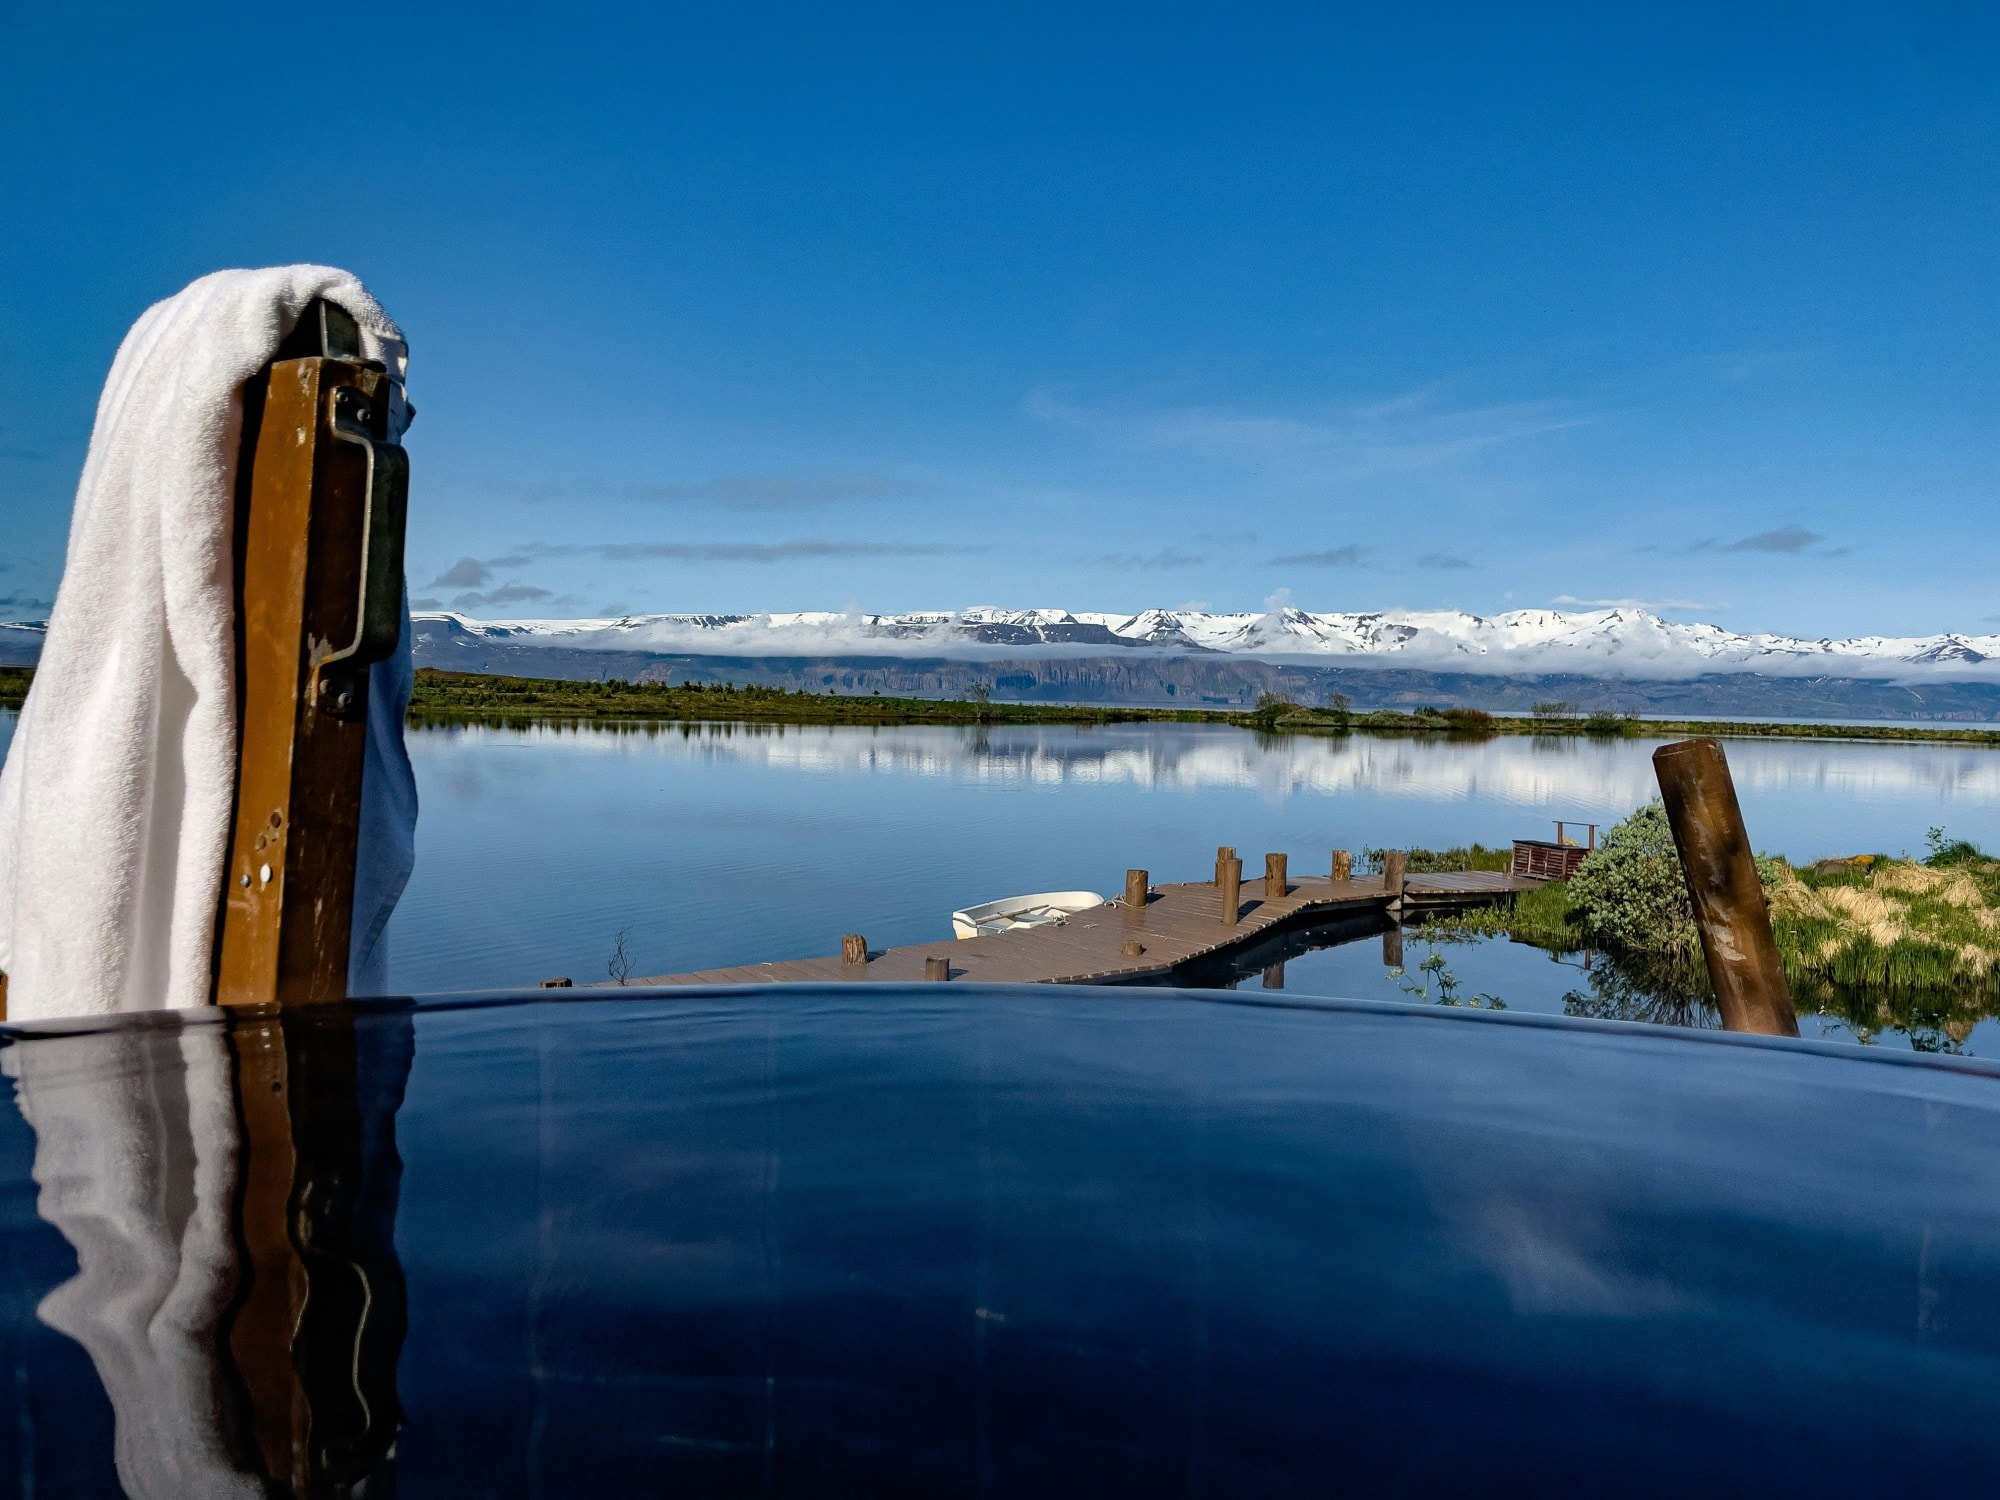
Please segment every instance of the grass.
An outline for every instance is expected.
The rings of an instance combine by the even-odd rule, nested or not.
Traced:
[[[1417,848],[1404,850],[1407,874],[1415,874],[1476,870],[1493,871],[1508,871],[1512,864],[1512,848],[1491,848],[1476,843],[1440,850]],[[1362,871],[1372,873],[1381,872],[1384,849],[1369,847],[1362,850]]]
[[[1948,842],[1934,829],[1931,855],[1921,862],[1873,855],[1800,867],[1767,857],[1760,859],[1779,953],[1798,1009],[1838,1020],[1864,1042],[1889,1029],[1903,1032],[1922,1050],[1956,1051],[1978,1020],[2000,1012],[2000,862],[1967,842]],[[1704,1009],[1711,994],[1704,966],[1661,953],[1627,952],[1593,937],[1569,882],[1551,882],[1518,896],[1513,903],[1433,916],[1412,931],[1416,938],[1442,942],[1500,935],[1560,954],[1596,947],[1615,959],[1614,994],[1605,1013],[1643,1020]]]
[[[1226,724],[1276,734],[1432,735],[1465,740],[1504,735],[1583,737],[1688,737],[1822,739],[1982,745],[2000,749],[2000,733],[1985,730],[1636,719],[1631,715],[1555,713],[1508,716],[1467,709],[1422,708],[1363,712],[1306,707],[1268,693],[1250,710],[1127,708],[832,694],[750,686],[538,679],[425,669],[417,671],[411,722],[626,719],[767,721],[806,724],[1096,724],[1153,722]],[[0,668],[0,708],[19,708],[34,673],[32,668]]]
[[[1002,703],[808,692],[750,685],[535,679],[424,669],[418,670],[410,708],[411,722],[516,721],[523,719],[634,719],[759,721],[801,724],[1099,724],[1159,721],[1253,723],[1249,715],[1183,710]]]

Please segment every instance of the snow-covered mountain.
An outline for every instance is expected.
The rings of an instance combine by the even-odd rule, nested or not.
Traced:
[[[872,656],[985,658],[1136,652],[1159,654],[1214,653],[1269,661],[1485,674],[1570,673],[1619,678],[1672,679],[1722,672],[1903,680],[1952,678],[2000,681],[2000,634],[1809,639],[1765,633],[1739,634],[1711,624],[1673,622],[1633,607],[1576,612],[1521,610],[1488,617],[1453,611],[1320,613],[1294,609],[1234,614],[1154,609],[1135,614],[979,608],[902,614],[785,613],[730,615],[636,615],[615,619],[482,621],[440,612],[416,615],[420,635],[444,635],[510,646],[733,657]]]

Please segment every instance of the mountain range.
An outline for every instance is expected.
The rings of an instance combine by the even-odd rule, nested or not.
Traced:
[[[479,621],[444,612],[413,617],[417,661],[448,669],[549,677],[745,683],[818,691],[959,698],[982,689],[1018,701],[1246,707],[1267,691],[1314,704],[1343,693],[1357,709],[1459,706],[1523,713],[1536,703],[1562,699],[1582,708],[1678,717],[1712,716],[2000,721],[2000,636],[1944,635],[1916,638],[1807,639],[1667,621],[1644,610],[1520,611],[1489,617],[1453,612],[1316,613],[1288,608],[1243,615],[1155,609],[1135,614],[982,608],[951,612],[627,616],[616,620]]]
[[[2000,635],[1805,638],[1665,620],[1643,609],[1525,610],[1490,616],[1444,611],[1216,613],[1158,609],[1131,613],[982,609],[899,613],[635,614],[615,619],[485,621],[440,611],[412,615],[417,664],[461,671],[562,678],[749,683],[822,692],[959,697],[982,690],[1021,701],[1244,707],[1266,691],[1316,703],[1341,693],[1358,709],[1439,705],[1517,712],[1555,698],[1581,707],[1651,715],[2000,721]],[[0,664],[33,662],[40,650],[42,624],[0,625]]]
[[[439,612],[417,615],[419,622],[497,643],[590,650],[740,657],[838,655],[984,659],[999,655],[1135,651],[1158,655],[1216,654],[1279,662],[1335,663],[1495,675],[1556,672],[1624,678],[1670,679],[1721,671],[1811,676],[1834,674],[1921,680],[1957,678],[2000,682],[2000,634],[1810,639],[1766,633],[1740,634],[1713,625],[1669,621],[1640,608],[1582,611],[1524,610],[1486,617],[1455,611],[1318,613],[1288,607],[1253,614],[1151,609],[1134,614],[986,608],[894,614],[801,613],[632,615],[617,619],[478,621]]]

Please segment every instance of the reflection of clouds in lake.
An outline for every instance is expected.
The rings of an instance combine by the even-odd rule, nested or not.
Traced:
[[[647,757],[685,764],[733,764],[805,775],[914,776],[1002,786],[1123,785],[1152,790],[1246,789],[1275,802],[1296,795],[1365,795],[1432,802],[1477,801],[1617,816],[1656,794],[1650,755],[1660,741],[1504,736],[1485,741],[1257,736],[1225,727],[1175,725],[1018,728],[678,725],[631,728],[559,727],[425,729],[412,734],[412,754],[449,766],[503,747],[557,749],[574,754]],[[2000,750],[1868,743],[1730,741],[1727,754],[1744,797],[1801,794],[1831,802],[1916,799],[2000,806]]]

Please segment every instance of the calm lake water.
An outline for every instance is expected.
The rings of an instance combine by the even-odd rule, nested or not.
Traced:
[[[622,931],[636,976],[833,952],[847,930],[886,946],[939,938],[953,908],[1021,891],[1080,888],[1116,893],[1128,866],[1146,867],[1158,881],[1202,878],[1219,843],[1236,846],[1253,869],[1264,851],[1287,851],[1297,872],[1323,871],[1333,849],[1549,837],[1555,818],[1613,822],[1652,796],[1654,740],[1278,738],[1211,726],[805,728],[720,725],[417,730],[410,740],[423,799],[419,866],[391,932],[397,983],[417,992],[519,984],[557,975],[599,981]],[[1728,747],[1749,827],[1758,847],[1799,859],[1866,850],[1921,853],[1928,827],[2000,844],[2000,750],[1831,742],[1740,742]],[[1453,946],[1446,955],[1465,992],[1495,993],[1517,1008],[1562,1011],[1568,994],[1592,991],[1580,954],[1560,963],[1536,949],[1501,942]],[[1295,993],[1408,999],[1374,938],[1289,961],[1285,984]],[[1404,957],[1412,971],[1429,950],[1412,941]]]
[[[635,976],[833,952],[849,930],[885,947],[943,936],[952,908],[1028,890],[1086,888],[1115,894],[1129,865],[1164,881],[1202,878],[1218,844],[1234,845],[1254,870],[1263,851],[1287,851],[1296,872],[1321,872],[1335,847],[1436,846],[1551,836],[1554,818],[1612,823],[1653,795],[1652,740],[1500,737],[1482,742],[1373,738],[1263,737],[1227,727],[1169,725],[971,729],[658,725],[418,729],[409,738],[422,799],[418,867],[391,929],[392,977],[399,988],[422,993],[519,986],[557,975],[597,982],[622,934]],[[1739,741],[1727,749],[1756,846],[1798,860],[1852,852],[1922,853],[1928,827],[2000,847],[2000,749],[1862,743]],[[1463,993],[1497,994],[1513,1007],[1560,1012],[1591,992],[1600,962],[1493,941],[1445,950]],[[1290,959],[1284,982],[1293,993],[1409,999],[1375,938]],[[2000,1024],[1983,1022],[1966,1049],[2000,1056]],[[1430,949],[1411,941],[1404,962],[1413,972]]]

